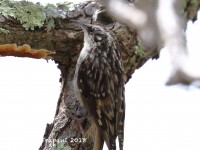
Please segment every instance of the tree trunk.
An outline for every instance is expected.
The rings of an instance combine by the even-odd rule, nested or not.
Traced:
[[[130,79],[135,70],[141,67],[145,62],[151,58],[159,58],[159,50],[155,49],[149,53],[143,50],[141,45],[138,44],[137,35],[136,31],[118,23],[110,16],[105,12],[104,8],[97,3],[93,2],[86,2],[75,6],[74,10],[69,10],[69,5],[58,5],[57,8],[52,6],[45,7],[39,6],[39,4],[34,5],[26,2],[14,2],[10,3],[2,1],[0,4],[3,13],[0,17],[0,25],[2,34],[0,34],[0,44],[16,43],[18,45],[27,44],[36,49],[44,48],[57,53],[51,57],[57,63],[61,73],[60,81],[61,83],[61,89],[60,96],[57,103],[57,109],[55,113],[55,117],[52,124],[47,124],[43,142],[39,149],[42,150],[53,149],[53,146],[57,147],[57,150],[61,147],[70,147],[74,150],[79,149],[92,149],[93,143],[93,139],[85,139],[83,133],[86,132],[90,125],[87,119],[87,113],[85,109],[79,105],[79,101],[76,97],[73,87],[73,79],[76,62],[83,45],[83,32],[78,26],[69,22],[69,19],[75,19],[80,20],[86,23],[95,24],[106,27],[106,28],[113,31],[116,37],[123,45],[122,57],[126,75]],[[38,8],[40,17],[43,12],[47,16],[41,24],[27,25],[25,21],[15,13],[13,18],[8,8],[18,9],[18,3],[24,7],[26,15],[30,14],[30,10],[26,10],[26,6],[30,6],[32,8]],[[194,19],[195,13],[194,13],[192,18],[189,12],[190,19]],[[79,125],[81,122],[81,128]],[[33,19],[40,18],[37,17]]]

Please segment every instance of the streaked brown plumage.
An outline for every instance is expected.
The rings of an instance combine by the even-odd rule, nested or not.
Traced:
[[[77,94],[81,102],[85,107],[94,121],[97,127],[99,132],[103,139],[106,143],[109,150],[116,150],[116,139],[118,136],[120,150],[123,150],[124,129],[125,109],[124,89],[125,79],[124,71],[120,56],[121,46],[109,31],[99,26],[86,24],[76,21],[82,28],[84,32],[84,46],[81,52],[77,62],[75,74],[75,89],[77,89]]]

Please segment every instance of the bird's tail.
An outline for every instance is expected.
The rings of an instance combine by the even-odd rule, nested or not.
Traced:
[[[96,130],[96,134],[94,144],[93,150],[103,150],[103,147],[104,141],[101,135],[98,130]]]

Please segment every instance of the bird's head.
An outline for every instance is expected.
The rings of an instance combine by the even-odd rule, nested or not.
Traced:
[[[98,42],[102,40],[106,40],[107,36],[106,30],[99,26],[88,24],[84,23],[80,21],[74,20],[70,21],[72,22],[79,25],[83,30],[84,34],[84,41],[88,43],[93,44]]]

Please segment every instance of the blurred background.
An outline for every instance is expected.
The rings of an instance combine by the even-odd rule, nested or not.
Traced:
[[[194,85],[187,86],[181,85],[169,86],[168,88],[165,84],[169,76],[171,67],[168,52],[163,48],[159,60],[150,60],[141,68],[134,73],[131,80],[126,85],[126,111],[125,134],[125,150],[174,150],[200,150],[200,90]],[[60,85],[59,81],[60,73],[56,65],[53,61],[46,62],[45,60],[36,60],[28,58],[0,57],[0,68],[1,72],[0,85],[0,116],[1,120],[0,129],[0,150],[34,150],[38,149],[42,142],[43,135],[46,127],[46,123],[52,123],[56,109],[56,106],[60,91]],[[200,27],[200,22],[198,18],[198,21],[188,23],[187,37],[189,50],[194,59],[200,57],[200,47],[199,43]],[[51,0],[51,3],[56,3],[56,0]],[[41,1],[43,4],[47,1]],[[36,2],[40,0],[33,0]]]

